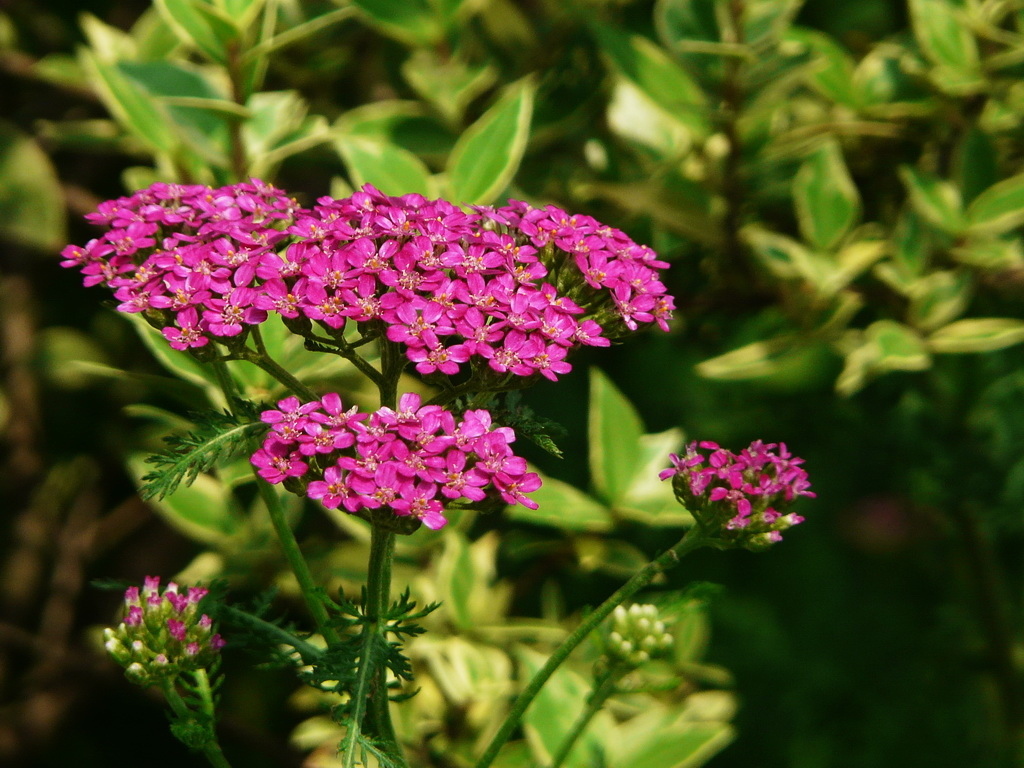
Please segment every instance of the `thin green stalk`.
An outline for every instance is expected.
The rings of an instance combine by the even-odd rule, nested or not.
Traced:
[[[397,390],[399,378],[406,363],[406,359],[401,350],[400,345],[382,336],[379,341],[381,358],[381,381],[377,382],[380,395],[380,403],[382,407],[395,408],[397,403]]]
[[[315,665],[322,659],[324,653],[322,649],[291,633],[277,625],[262,619],[248,612],[229,606],[222,606],[219,610],[219,616],[225,619],[227,624],[254,629],[266,635],[274,637],[277,643],[292,647],[300,656],[304,664]]]
[[[656,576],[677,564],[683,556],[707,543],[700,529],[696,527],[691,529],[677,544],[650,562],[602,604],[585,618],[576,630],[559,646],[516,699],[504,722],[477,762],[474,768],[488,768],[519,723],[523,715],[547,681],[578,645],[611,614],[614,609],[650,583]]]
[[[565,740],[556,754],[549,768],[560,768],[594,717],[603,707],[608,698],[615,692],[618,681],[618,675],[610,671],[588,698],[586,707],[577,719]]]
[[[370,695],[373,677],[371,659],[376,638],[374,628],[368,623],[363,625],[360,650],[360,661],[354,688],[351,693],[352,708],[345,736],[340,747],[343,757],[343,768],[354,768],[357,759],[359,738],[362,732],[362,722],[365,716],[367,700]]]
[[[275,490],[261,478],[257,477],[257,487],[269,513],[271,521],[286,559],[299,584],[300,590],[308,608],[320,632],[330,646],[338,643],[340,638],[335,628],[330,625],[330,619],[325,605],[319,597],[319,592],[310,570],[292,530],[287,520],[283,506]]]
[[[371,544],[364,610],[365,618],[357,679],[352,695],[352,714],[342,746],[345,768],[354,767],[359,737],[363,731],[375,738],[389,756],[400,766],[407,765],[392,724],[387,684],[387,667],[377,663],[373,649],[385,640],[385,623],[382,617],[390,604],[391,569],[394,549],[395,534],[373,524],[371,528]]]
[[[313,401],[319,399],[318,395],[281,366],[268,355],[262,345],[262,340],[258,331],[252,335],[257,344],[262,350],[253,350],[247,347],[241,348],[238,352],[240,358],[256,365],[269,374],[293,393],[306,401]]]
[[[258,490],[268,510],[270,518],[286,559],[299,584],[304,599],[321,633],[329,645],[339,642],[339,637],[334,628],[329,625],[329,618],[325,605],[318,597],[317,588],[310,570],[286,517],[283,506],[275,490],[255,472],[257,468],[253,467]],[[237,398],[237,391],[224,362],[215,361],[213,365],[220,386],[230,407],[231,401]],[[310,399],[317,399],[314,394]]]
[[[166,680],[161,686],[166,701],[178,718],[187,721],[196,719],[196,714],[192,711],[181,697],[171,680]],[[198,689],[203,698],[204,708],[203,715],[210,718],[211,730],[213,726],[213,711],[212,692],[204,670],[199,670],[196,674]],[[230,764],[223,753],[214,735],[213,739],[205,745],[200,750],[214,768],[231,768]]]
[[[386,611],[390,603],[391,573],[395,540],[394,532],[376,526],[372,528],[370,558],[367,585],[367,602],[365,610],[381,640],[385,640],[386,625],[380,618]],[[395,732],[390,713],[390,702],[387,685],[387,668],[381,665],[376,671],[376,677],[369,704],[368,723],[372,732],[387,746],[400,765],[405,765],[405,760]]]

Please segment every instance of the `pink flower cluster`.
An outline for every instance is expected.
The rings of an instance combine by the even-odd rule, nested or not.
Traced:
[[[261,419],[272,426],[261,448],[251,458],[261,477],[274,484],[301,477],[306,483],[306,494],[331,509],[341,507],[350,513],[387,507],[397,516],[419,519],[429,528],[438,529],[445,525],[443,500],[483,501],[490,486],[505,502],[537,509],[537,504],[524,494],[538,489],[542,481],[510,447],[516,436],[509,427],[493,427],[487,410],[468,410],[458,423],[452,413],[437,405],[421,405],[421,397],[411,392],[401,396],[397,409],[383,407],[370,415],[359,413],[355,407],[344,410],[340,397],[332,392],[318,401],[303,403],[293,396],[280,401],[277,409],[264,411]]]
[[[174,322],[162,330],[172,347],[179,349],[205,346],[210,336],[229,337],[242,333],[244,326],[262,323],[268,312],[257,305],[259,273],[267,261],[277,261],[274,249],[287,235],[281,229],[292,220],[297,204],[282,192],[257,180],[216,189],[198,185],[155,184],[130,196],[102,203],[97,212],[86,217],[90,222],[110,228],[105,234],[82,247],[69,245],[62,253],[65,267],[81,267],[87,285],[103,284],[114,289],[119,311],[132,313],[164,310],[164,320]]]
[[[106,203],[89,220],[113,229],[84,247],[66,247],[63,266],[81,266],[88,285],[102,283],[114,288],[123,312],[145,312],[171,323],[162,330],[175,349],[205,346],[212,337],[234,337],[275,311],[287,319],[306,318],[337,335],[349,321],[384,324],[388,339],[401,343],[420,374],[455,374],[473,357],[499,374],[557,376],[570,370],[566,354],[579,345],[609,346],[610,338],[649,322],[666,328],[674,305],[658,275],[668,265],[621,233],[586,216],[574,216],[550,206],[539,210],[516,200],[501,208],[481,208],[468,212],[444,200],[428,200],[419,195],[388,196],[369,186],[345,199],[322,198],[312,210],[300,209],[280,191],[256,181],[215,190],[195,186],[155,185],[132,196]]]
[[[161,592],[159,577],[146,577],[141,589],[137,586],[129,587],[124,594],[125,617],[117,628],[105,630],[105,645],[108,651],[126,670],[126,674],[138,683],[149,684],[159,679],[185,671],[208,667],[225,644],[221,636],[215,632],[211,618],[205,614],[199,614],[198,605],[209,592],[203,587],[190,587],[184,595],[172,581]]]
[[[658,474],[662,480],[672,478],[676,495],[705,528],[721,526],[726,531],[741,533],[740,539],[773,543],[782,539],[781,531],[803,521],[799,514],[783,514],[782,510],[800,496],[814,497],[806,472],[801,466],[803,459],[791,456],[785,445],[756,441],[736,454],[710,441],[690,443],[683,455],[670,454],[672,466]]]
[[[637,330],[639,323],[656,323],[666,331],[674,306],[673,296],[668,295],[658,272],[670,265],[658,259],[651,248],[637,244],[621,231],[604,225],[587,215],[571,215],[551,205],[541,208],[535,208],[522,201],[510,201],[507,207],[483,210],[492,219],[521,233],[534,248],[542,249],[550,245],[567,254],[587,285],[599,296],[611,302],[612,310],[630,330]],[[592,308],[594,302],[590,301],[587,308]]]

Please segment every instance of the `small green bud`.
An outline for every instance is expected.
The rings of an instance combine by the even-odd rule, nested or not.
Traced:
[[[647,661],[654,656],[667,650],[672,646],[673,638],[665,629],[665,623],[659,620],[656,606],[635,604],[628,609],[620,605],[615,608],[612,618],[612,628],[607,637],[606,652],[609,663],[635,667]]]

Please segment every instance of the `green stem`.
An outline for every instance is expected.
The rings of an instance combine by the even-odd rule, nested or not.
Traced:
[[[218,615],[231,625],[256,630],[264,635],[273,637],[276,643],[292,647],[300,655],[303,665],[315,665],[320,662],[324,654],[322,649],[296,636],[275,624],[264,620],[243,610],[229,606],[221,606]]]
[[[359,736],[363,731],[376,738],[388,755],[401,767],[407,765],[391,721],[387,680],[387,668],[375,659],[374,648],[385,641],[386,626],[383,617],[390,602],[391,567],[393,558],[395,534],[379,526],[371,525],[371,544],[364,610],[365,623],[363,627],[362,645],[355,687],[352,692],[352,714],[342,747],[345,768],[352,768],[355,764]]]
[[[216,768],[232,768],[224,755],[213,731],[213,701],[208,679],[204,670],[198,670],[195,674],[198,689],[203,699],[203,716],[208,717],[213,738],[200,749],[210,764]],[[160,685],[169,706],[178,718],[185,721],[196,721],[196,715],[183,700],[171,680],[166,680]]]
[[[310,570],[286,517],[283,505],[275,490],[261,478],[257,477],[257,488],[268,510],[271,521],[286,559],[297,581],[306,604],[320,632],[330,646],[337,644],[340,638],[336,630],[330,624],[330,619]]]
[[[367,602],[364,610],[375,631],[385,641],[386,626],[382,618],[390,603],[391,573],[396,533],[374,525],[371,535],[371,548],[367,581]],[[369,701],[368,722],[372,733],[377,736],[400,765],[406,765],[391,719],[386,666],[380,665],[375,672],[375,678]]]
[[[550,677],[580,643],[617,607],[650,583],[656,576],[676,565],[683,556],[707,543],[700,528],[694,527],[674,546],[649,563],[595,610],[587,616],[584,620],[555,651],[515,700],[504,722],[476,764],[474,768],[488,768],[519,723],[524,713]]]
[[[397,403],[397,395],[398,381],[405,366],[406,360],[401,350],[400,345],[387,339],[382,335],[380,339],[381,367],[381,380],[377,383],[380,395],[380,405],[384,407],[395,408]]]
[[[253,350],[245,346],[238,350],[238,357],[254,364],[269,374],[293,393],[305,401],[314,401],[319,399],[318,395],[272,359],[267,353],[258,330],[254,327],[255,333],[252,334],[258,349]]]
[[[568,735],[556,754],[549,768],[560,768],[593,718],[603,707],[608,698],[615,692],[618,679],[618,675],[610,672],[588,698],[587,705],[574,724]]]
[[[219,386],[226,399],[228,410],[233,412],[232,401],[239,398],[236,386],[227,368],[226,363],[220,360],[214,360],[212,364]]]

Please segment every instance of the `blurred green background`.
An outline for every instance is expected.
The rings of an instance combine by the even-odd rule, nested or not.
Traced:
[[[710,761],[716,767],[798,768],[1011,765],[1024,723],[1019,670],[1024,486],[1023,249],[1024,13],[1015,2],[763,0],[413,2],[396,4],[356,2],[352,14],[272,53],[262,91],[294,94],[275,117],[290,122],[287,135],[264,134],[265,172],[305,204],[364,182],[445,184],[446,159],[458,137],[493,104],[504,87],[531,75],[537,94],[523,159],[501,193],[592,214],[657,249],[672,265],[668,282],[680,308],[671,334],[650,332],[622,346],[580,354],[564,381],[540,384],[524,396],[537,413],[565,425],[562,461],[535,451],[529,456],[553,477],[587,488],[587,367],[599,366],[638,409],[649,433],[681,427],[688,439],[710,439],[737,450],[753,440],[784,441],[805,463],[819,497],[799,510],[808,520],[767,553],[697,552],[670,576],[674,586],[696,578],[725,586],[713,603],[708,661],[729,671],[739,704],[736,740]],[[183,147],[162,156],[101,89],[80,48],[100,62],[186,61],[215,91],[223,86],[141,0],[39,3],[11,0],[0,6],[0,332],[4,515],[0,516],[0,765],[179,765],[192,758],[167,735],[158,701],[140,697],[96,651],[90,629],[110,620],[117,597],[89,586],[90,579],[177,573],[203,549],[141,503],[123,464],[126,455],[157,444],[152,426],[124,408],[142,401],[184,413],[191,392],[168,382],[131,326],[57,261],[61,246],[94,236],[81,217],[98,203],[169,173],[225,184],[232,171],[216,153],[222,125],[168,99],[195,96],[196,81],[132,80],[168,110]],[[569,611],[600,601],[619,580],[577,568],[570,533],[488,517],[476,529],[502,531],[500,574],[513,582],[518,616],[538,612],[540,584],[560,583]],[[287,674],[249,669],[245,659],[228,657],[225,742],[251,765],[301,765],[302,757],[286,740],[302,716],[285,702],[294,687]],[[627,522],[614,535],[649,555],[674,542],[676,533]],[[336,4],[280,2],[282,29],[333,12]],[[134,51],[110,31],[134,29]]]

